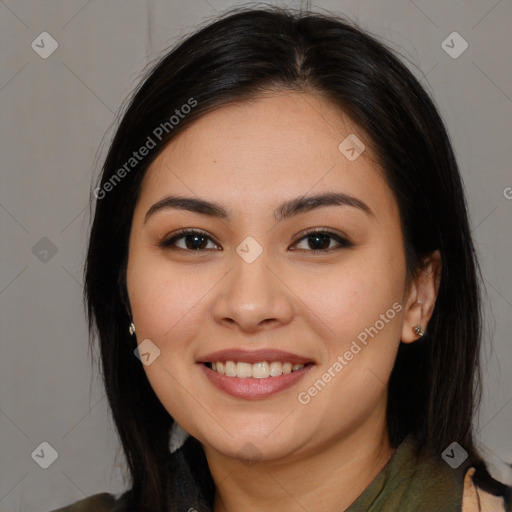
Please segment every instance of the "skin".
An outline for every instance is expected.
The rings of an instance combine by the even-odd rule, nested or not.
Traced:
[[[423,271],[407,283],[404,251],[397,204],[361,130],[328,101],[314,94],[275,91],[254,101],[225,106],[197,120],[171,142],[148,169],[134,213],[130,238],[127,284],[138,343],[148,338],[161,350],[160,356],[144,370],[160,401],[177,422],[203,444],[216,488],[215,511],[265,510],[310,511],[344,510],[360,495],[392,455],[385,420],[388,381],[400,342],[411,343],[419,338],[411,329],[419,323],[426,330],[439,288],[440,254],[434,253]],[[232,397],[212,386],[196,362],[200,356],[231,347],[256,349],[275,348],[308,357],[317,364],[297,384],[266,399],[252,400]],[[402,308],[307,405],[299,402],[297,394],[308,390],[350,347],[358,334],[374,324],[396,302]],[[341,191],[366,203],[374,215],[351,206],[324,206],[277,222],[272,211],[284,202],[299,196]],[[178,208],[161,209],[143,221],[150,207],[170,194],[219,202],[230,214],[224,220]],[[186,249],[185,239],[177,240],[177,250],[157,246],[183,227],[207,232],[202,251]],[[302,232],[310,228],[322,228],[346,238],[354,245],[346,248],[331,238],[321,247],[334,249],[315,254]],[[356,161],[349,161],[337,147],[352,132],[368,147]],[[235,250],[248,235],[254,238],[264,251],[253,263],[246,263]]]

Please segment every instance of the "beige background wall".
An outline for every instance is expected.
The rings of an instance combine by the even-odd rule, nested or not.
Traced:
[[[164,1],[106,0],[0,0],[0,241],[1,380],[0,395],[0,511],[42,512],[101,491],[120,492],[125,488],[115,458],[118,445],[97,371],[92,372],[88,358],[85,322],[81,301],[83,260],[89,219],[87,207],[91,184],[106,149],[121,102],[134,87],[145,64],[197,24],[239,2],[219,0]],[[385,0],[381,1],[327,0],[312,2],[312,7],[346,14],[405,54],[411,68],[433,94],[452,136],[467,189],[473,232],[481,259],[486,285],[487,331],[485,353],[485,396],[478,435],[493,460],[498,456],[512,463],[512,290],[512,228],[512,175],[510,161],[512,122],[512,47],[511,35],[512,4],[511,0]],[[40,467],[30,455],[44,441],[54,448],[59,457],[47,470]],[[440,44],[456,30],[470,46],[457,59],[449,55]],[[47,31],[59,46],[48,58],[41,58],[56,44],[40,33]],[[454,40],[452,54],[463,48],[461,40]],[[301,2],[286,2],[298,7]]]

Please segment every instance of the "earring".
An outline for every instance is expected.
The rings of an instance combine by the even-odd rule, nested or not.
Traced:
[[[129,331],[130,335],[134,336],[133,335],[135,332],[135,326],[133,322],[131,322],[129,326]]]
[[[418,324],[414,327],[413,328],[414,333],[420,337],[422,337],[425,333],[425,332],[422,327],[422,326]]]

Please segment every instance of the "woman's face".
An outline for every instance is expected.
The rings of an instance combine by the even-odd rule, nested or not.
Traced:
[[[361,439],[384,432],[387,384],[402,334],[407,299],[405,258],[397,204],[368,148],[363,152],[353,133],[365,144],[363,133],[326,100],[314,95],[282,92],[249,103],[228,105],[194,122],[167,146],[147,171],[133,218],[130,240],[127,285],[138,341],[149,364],[144,366],[149,381],[166,410],[209,450],[231,457],[273,460],[298,457],[351,436]],[[192,235],[178,234],[183,228],[200,232]]]

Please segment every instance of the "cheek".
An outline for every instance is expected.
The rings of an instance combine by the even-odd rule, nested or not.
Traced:
[[[319,334],[324,346],[324,358],[318,372],[305,381],[301,387],[300,404],[306,404],[311,416],[321,418],[323,428],[335,432],[343,425],[348,425],[356,418],[365,418],[371,415],[383,402],[388,380],[394,365],[402,327],[402,268],[397,264],[396,256],[386,258],[380,250],[373,255],[368,254],[357,263],[353,262],[345,267],[339,266],[313,280],[304,277],[302,282],[303,290],[302,296],[307,297],[307,305],[323,321],[316,324],[325,326]],[[395,266],[390,266],[391,259],[395,259]]]
[[[191,267],[187,269],[181,266],[179,270],[162,257],[154,257],[134,251],[130,256],[127,273],[127,286],[135,324],[137,331],[138,339],[149,338],[164,349],[168,340],[172,339],[178,343],[181,337],[174,336],[187,325],[196,323],[201,315],[205,294],[211,286],[209,277],[203,273],[198,272]]]
[[[362,332],[376,323],[382,335],[389,336],[396,341],[396,335],[401,331],[399,311],[403,294],[403,269],[395,254],[386,258],[383,251],[368,251],[367,254],[356,257],[344,264],[321,269],[317,275],[301,274],[295,277],[298,294],[309,310],[321,320],[319,327],[324,326],[323,339],[328,340],[331,348],[338,350],[341,344],[348,344]]]
[[[191,351],[201,320],[205,318],[204,299],[205,294],[214,283],[209,283],[208,277],[195,271],[188,271],[182,268],[178,271],[166,260],[160,256],[157,258],[146,252],[134,250],[130,255],[127,272],[127,286],[135,324],[138,344],[147,338],[159,348],[159,354],[152,364],[143,367],[151,386],[163,405],[174,418],[184,423],[188,417],[195,417],[200,413],[195,408],[191,396],[196,394],[193,390],[187,391],[183,383],[189,382],[191,370],[196,371]]]

